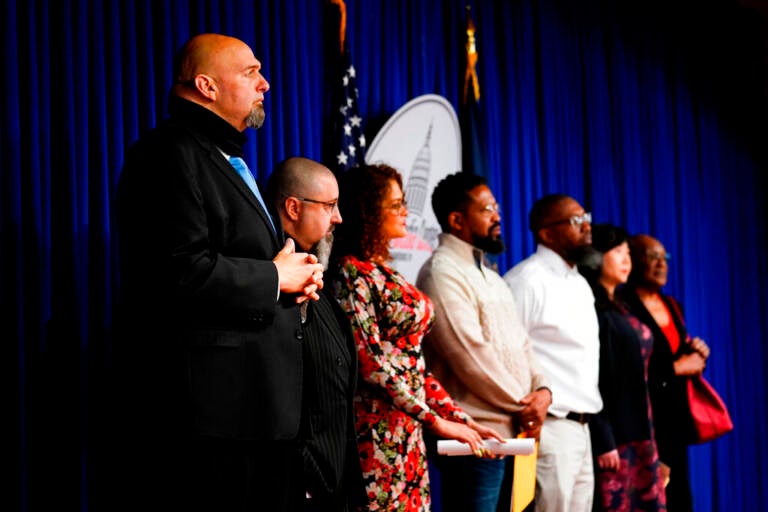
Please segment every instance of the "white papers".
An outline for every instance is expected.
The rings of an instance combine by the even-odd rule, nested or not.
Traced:
[[[494,439],[486,439],[482,446],[496,455],[529,455],[533,453],[535,444],[535,438],[526,438],[520,439],[508,438],[503,444]],[[453,456],[458,455],[474,455],[471,450],[468,444],[453,440],[439,440],[437,443],[438,454]]]

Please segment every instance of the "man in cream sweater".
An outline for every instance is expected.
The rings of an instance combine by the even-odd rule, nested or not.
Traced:
[[[552,397],[547,381],[537,363],[525,331],[517,316],[513,295],[500,275],[484,264],[484,253],[497,254],[503,251],[498,205],[484,178],[466,173],[456,173],[443,179],[433,191],[432,206],[442,230],[439,246],[420,271],[416,284],[434,301],[435,323],[424,344],[427,365],[459,405],[479,423],[495,429],[505,437],[513,437],[523,430],[531,437],[538,437]],[[440,471],[443,511],[484,511],[509,510],[510,505],[513,456],[502,459],[438,456],[435,461]]]

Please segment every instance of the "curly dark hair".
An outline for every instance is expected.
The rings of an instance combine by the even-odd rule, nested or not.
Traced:
[[[340,192],[339,207],[343,222],[335,228],[332,258],[337,259],[343,256],[351,255],[361,260],[368,260],[377,255],[389,260],[389,241],[381,238],[381,229],[384,198],[388,191],[390,182],[395,181],[402,189],[402,177],[396,169],[385,164],[364,165],[351,169],[339,177]]]

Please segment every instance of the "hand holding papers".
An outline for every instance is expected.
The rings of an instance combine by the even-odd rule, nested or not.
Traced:
[[[495,455],[528,455],[534,453],[535,439],[531,438],[523,438],[519,439],[506,439],[504,443],[491,439],[486,439],[483,444],[483,447]],[[439,454],[452,456],[459,455],[474,455],[468,444],[453,440],[439,440],[437,443],[437,449]]]

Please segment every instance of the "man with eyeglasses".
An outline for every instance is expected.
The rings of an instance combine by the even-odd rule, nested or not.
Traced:
[[[304,334],[302,429],[299,435],[304,465],[304,486],[306,490],[305,512],[344,512],[354,509],[354,500],[363,497],[362,479],[355,436],[352,402],[357,372],[357,362],[353,337],[348,319],[334,298],[324,288],[318,293],[319,300],[301,305],[301,318]],[[286,235],[292,238],[300,250],[315,254],[326,268],[332,244],[334,227],[343,221],[338,208],[339,188],[333,173],[319,162],[294,156],[278,164],[270,176],[267,185],[267,198],[276,209]]]
[[[592,509],[594,486],[593,464],[588,420],[602,409],[602,400],[598,389],[599,329],[591,288],[575,267],[589,251],[591,244],[591,215],[574,199],[566,195],[554,194],[545,196],[535,202],[529,214],[529,226],[538,246],[536,252],[506,273],[504,278],[515,296],[518,313],[530,339],[537,358],[551,382],[553,400],[542,429],[537,466],[536,507],[537,512],[582,512]]]
[[[484,177],[460,172],[448,176],[438,183],[432,194],[432,207],[443,231],[439,237],[439,246],[421,269],[416,283],[433,301],[436,322],[424,342],[426,364],[458,404],[480,424],[494,429],[507,439],[525,431],[529,437],[538,437],[551,397],[547,380],[535,359],[528,336],[518,318],[512,294],[501,277],[484,263],[485,253],[498,254],[504,250],[498,205]],[[440,472],[443,511],[448,512],[491,512],[510,509],[514,457],[499,459],[437,456],[433,458]]]

